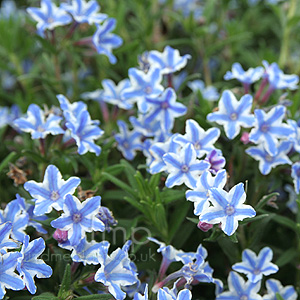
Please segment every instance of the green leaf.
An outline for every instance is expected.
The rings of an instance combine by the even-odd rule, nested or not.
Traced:
[[[198,224],[199,223],[199,219],[197,218],[193,218],[187,217],[185,218],[193,223]]]
[[[230,236],[229,237],[230,240],[234,243],[238,243],[238,241],[236,233],[235,233]]]
[[[263,214],[256,216],[252,218],[248,218],[243,220],[244,221],[239,222],[239,226],[246,225],[246,224],[262,220],[268,217],[270,215],[268,214]]]
[[[204,241],[214,242],[218,240],[222,235],[222,234],[221,230],[214,230],[209,237],[204,239]]]
[[[257,211],[264,207],[267,203],[269,201],[275,201],[279,195],[279,193],[275,192],[273,193],[272,193],[268,195],[263,196],[263,198],[259,201],[255,207],[256,212]]]
[[[276,295],[276,299],[279,300],[285,300],[277,291]]]
[[[81,296],[76,298],[76,299],[85,300],[103,300],[114,299],[112,295],[108,294],[92,294],[94,295]]]
[[[0,167],[0,173],[9,163],[10,162],[15,159],[16,155],[17,156],[16,152],[12,152],[8,155],[7,155],[5,159],[1,162]]]
[[[63,300],[68,292],[69,292],[71,284],[71,268],[70,264],[67,264],[65,269],[63,278],[60,289],[59,288],[58,296],[59,298],[63,298]]]
[[[286,217],[275,214],[273,214],[273,218],[272,219],[276,222],[289,228],[295,231],[297,230],[297,224],[293,221],[290,219]]]
[[[56,300],[59,298],[57,297],[53,294],[48,292],[45,293],[43,293],[37,296],[32,297],[32,300]]]
[[[287,264],[292,261],[296,257],[297,253],[297,250],[293,248],[290,248],[282,254],[280,256],[275,262],[275,264],[279,267],[281,267]]]

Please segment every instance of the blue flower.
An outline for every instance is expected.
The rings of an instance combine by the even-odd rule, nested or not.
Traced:
[[[197,0],[175,0],[173,5],[173,9],[176,11],[181,11],[184,17],[188,17],[192,14],[195,20],[200,20],[203,14],[203,7],[202,3]]]
[[[288,200],[286,204],[287,207],[295,214],[297,214],[298,210],[298,206],[297,201],[298,196],[296,192],[295,193],[295,188],[288,184],[286,184],[285,186],[284,184],[284,189],[288,194]]]
[[[98,210],[99,210],[101,197],[99,196],[92,197],[87,199],[82,203],[74,196],[68,194],[65,198],[63,209],[64,213],[58,219],[51,221],[51,226],[63,230],[68,230],[68,238],[71,245],[77,245],[80,241],[85,235],[85,232],[99,231],[103,232],[105,230],[105,226],[103,222],[97,218]]]
[[[64,9],[60,8],[59,8],[50,0],[41,0],[41,8],[30,7],[26,9],[28,10],[27,11],[34,20],[38,22],[37,24],[37,28],[38,34],[44,37],[44,31],[48,29],[48,30],[52,30],[56,27],[64,25],[66,25],[72,22],[72,18],[71,17]]]
[[[220,135],[220,130],[217,128],[211,128],[206,131],[194,120],[190,119],[186,121],[186,127],[185,131],[186,131],[185,135],[177,135],[174,140],[183,146],[188,143],[190,143],[195,147],[197,157],[200,158],[205,155],[211,153],[209,152],[216,148],[212,145],[216,142]]]
[[[219,110],[215,112],[211,113],[207,115],[207,120],[211,122],[216,122],[219,124],[224,126],[225,133],[229,139],[234,139],[239,133],[242,126],[248,128],[253,126],[255,121],[254,116],[250,113],[253,99],[251,95],[243,95],[239,102],[237,100],[232,92],[226,89],[223,93],[219,102]]]
[[[242,254],[242,262],[234,264],[231,268],[235,271],[246,274],[249,281],[255,283],[261,280],[263,275],[267,276],[268,275],[275,273],[279,270],[278,266],[270,262],[273,257],[273,252],[270,247],[265,247],[259,252],[258,256],[252,251],[249,249],[245,249]]]
[[[238,226],[238,221],[246,218],[250,218],[255,216],[256,214],[255,210],[249,205],[245,205],[244,203],[246,199],[246,194],[244,190],[244,183],[240,183],[236,185],[228,192],[219,188],[211,188],[209,191],[209,199],[213,206],[211,206],[205,209],[200,216],[200,221],[205,222],[211,224],[216,224],[221,222],[221,228],[225,234],[229,236],[233,234],[236,230]]]
[[[293,129],[293,134],[289,135],[289,141],[290,139],[293,143],[293,147],[299,154],[300,152],[300,128],[295,120],[288,119],[287,122],[289,126]]]
[[[281,295],[281,297],[285,300],[297,300],[298,296],[298,295],[294,287],[290,285],[288,286],[283,287],[280,281],[274,279],[270,279],[266,281],[267,292],[269,293],[263,296],[263,300],[275,300],[277,299],[276,295],[277,293]]]
[[[30,236],[26,235],[20,252],[21,256],[17,258],[18,263],[16,268],[23,280],[28,290],[31,294],[35,294],[37,289],[35,285],[34,279],[35,275],[38,278],[49,278],[52,274],[52,268],[45,263],[42,259],[37,258],[42,254],[45,249],[45,243],[43,239],[39,238],[34,240],[29,243],[29,237]]]
[[[182,148],[178,154],[172,153],[167,153],[163,155],[163,160],[167,167],[166,169],[169,174],[165,183],[168,188],[170,188],[176,185],[180,185],[183,183],[190,188],[195,188],[196,186],[198,177],[203,173],[203,171],[209,168],[209,163],[202,160],[196,159],[196,152],[192,144],[187,144]]]
[[[185,289],[181,290],[178,294],[177,289],[175,283],[173,287],[171,290],[169,288],[165,287],[163,289],[159,289],[158,291],[157,300],[191,300],[192,298],[192,294],[190,290],[189,289]]]
[[[292,165],[292,170],[291,175],[293,179],[294,187],[295,190],[298,195],[300,191],[300,162],[297,162]]]
[[[191,81],[187,82],[187,86],[195,93],[196,93],[199,91],[200,91],[203,98],[204,99],[208,101],[216,101],[219,97],[219,93],[218,93],[216,88],[212,86],[209,86],[205,87],[205,85],[203,81],[201,80],[193,80],[195,81]]]
[[[140,132],[144,137],[151,137],[159,135],[160,131],[161,132],[160,128],[161,129],[160,121],[156,119],[152,120],[152,122],[148,122],[146,115],[142,114],[139,114],[137,118],[133,116],[129,117],[130,122],[136,131]]]
[[[75,190],[80,183],[80,179],[77,177],[71,177],[66,181],[62,179],[62,176],[57,167],[53,165],[49,165],[45,171],[44,179],[42,183],[38,183],[32,180],[29,181],[24,184],[25,191],[26,189],[34,199],[35,203],[35,207],[33,213],[38,216],[51,212],[52,208],[59,210],[63,209],[64,202],[67,194],[74,194]]]
[[[92,92],[87,92],[82,94],[83,99],[92,99],[96,101],[104,101],[111,104],[118,106],[119,108],[127,110],[132,108],[133,107],[133,103],[132,99],[125,99],[125,98],[121,96],[123,90],[124,90],[129,87],[130,87],[130,83],[129,79],[125,79],[121,81],[120,81],[117,86],[112,80],[108,79],[103,79],[102,82],[103,90],[99,89]]]
[[[234,63],[232,66],[232,71],[227,71],[223,78],[226,80],[236,79],[240,82],[248,86],[257,81],[263,76],[264,72],[264,68],[260,66],[255,68],[250,68],[246,71],[244,71],[240,63]]]
[[[62,3],[61,6],[65,11],[69,12],[77,23],[89,23],[90,25],[96,23],[100,23],[104,21],[107,17],[107,15],[105,14],[99,13],[100,7],[96,0],[92,0],[87,2],[84,0],[72,0],[71,4]]]
[[[261,285],[260,281],[253,283],[250,281],[245,282],[243,278],[236,273],[234,272],[230,272],[229,275],[228,279],[229,291],[224,292],[217,296],[216,300],[244,300],[248,299],[255,300],[262,300],[262,298],[258,293],[260,289]]]
[[[95,275],[95,281],[103,283],[104,285],[108,287],[108,291],[118,300],[122,300],[126,297],[126,293],[121,290],[121,287],[135,284],[138,280],[137,275],[130,267],[131,262],[128,256],[128,251],[127,244],[122,249],[118,248],[108,256],[109,243],[101,247],[98,254],[99,262],[101,266],[98,270]]]
[[[170,46],[166,46],[163,52],[161,53],[155,50],[150,51],[148,56],[148,60],[150,64],[161,69],[161,73],[164,74],[170,74],[175,72],[178,71],[186,66],[187,62],[187,60],[191,58],[191,55],[187,54],[182,56],[180,56],[179,50],[171,48]]]
[[[145,118],[145,122],[152,122],[155,120],[159,120],[163,131],[167,132],[171,131],[174,125],[174,119],[185,114],[187,109],[183,104],[176,102],[176,95],[175,91],[171,88],[167,88],[159,97],[155,98],[146,98],[147,105],[150,109]]]
[[[155,174],[164,171],[166,171],[167,167],[163,159],[164,154],[169,153],[175,153],[179,150],[180,146],[175,140],[176,134],[174,134],[165,142],[159,142],[152,144],[149,150],[153,158],[153,159],[149,167],[149,171],[151,174]]]
[[[87,264],[91,264],[95,265],[99,264],[97,254],[98,256],[99,249],[104,246],[108,246],[110,244],[106,241],[103,241],[100,243],[94,241],[88,242],[85,237],[81,239],[82,240],[76,246],[75,244],[72,252],[71,257],[74,262],[81,262],[85,265]]]
[[[145,288],[142,296],[140,293],[136,292],[134,295],[134,296],[133,300],[147,300],[149,299],[148,292],[148,283],[147,285],[146,283]]]
[[[123,156],[128,160],[132,160],[135,156],[137,150],[142,150],[142,146],[141,142],[142,134],[139,132],[135,130],[129,131],[127,125],[124,121],[119,120],[117,122],[119,129],[120,133],[114,136],[118,144],[117,146],[118,150],[122,152]]]
[[[113,226],[117,225],[118,222],[114,218],[112,213],[107,207],[101,206],[99,209],[97,218],[98,217],[105,225],[105,230],[108,232],[112,231],[111,230],[111,226]]]
[[[282,70],[279,68],[278,64],[273,62],[274,63],[270,64],[266,61],[262,62],[265,68],[265,71],[264,78],[267,78],[270,85],[269,89],[275,90],[276,89],[289,89],[293,90],[298,88],[299,77],[295,74],[289,75],[284,74]]]
[[[209,171],[205,170],[199,178],[197,182],[196,188],[192,190],[188,190],[186,193],[186,197],[188,201],[194,202],[194,214],[197,216],[201,215],[202,212],[210,206],[209,201],[209,195],[208,191],[213,187],[223,189],[227,181],[227,174],[225,170],[219,171],[214,178]]]
[[[30,104],[27,111],[27,116],[23,118],[22,117],[15,120],[12,124],[22,131],[31,133],[32,139],[43,139],[49,134],[56,135],[65,133],[59,124],[62,118],[51,113],[46,117],[44,111],[40,109],[39,105],[34,104]]]
[[[225,166],[226,162],[225,158],[222,156],[222,152],[221,154],[220,151],[221,150],[213,149],[205,158],[204,160],[210,163],[210,167],[209,171],[214,175],[216,175],[218,171],[219,171]]]
[[[272,156],[267,152],[263,145],[259,145],[256,147],[252,147],[248,148],[245,152],[254,158],[254,159],[259,161],[259,168],[260,172],[264,175],[266,175],[270,173],[271,169],[279,165],[286,164],[292,164],[291,160],[289,159],[287,154],[288,154],[292,147],[292,143],[289,141],[282,141],[279,145],[277,149],[278,150],[276,155]]]
[[[6,293],[5,289],[20,290],[21,290],[26,286],[21,278],[21,277],[14,272],[17,264],[17,259],[22,255],[18,252],[10,252],[10,253],[3,254],[5,255],[0,254],[0,299],[2,299]]]
[[[129,77],[131,85],[129,88],[124,89],[122,93],[121,92],[121,97],[127,99],[131,99],[137,102],[138,108],[141,113],[146,113],[148,110],[148,103],[145,98],[155,98],[159,96],[163,92],[164,88],[161,84],[162,78],[161,70],[159,68],[151,67],[147,73],[144,72],[135,68],[130,68],[128,72]]]
[[[17,105],[13,105],[11,108],[7,107],[0,107],[0,128],[1,128],[7,125],[14,127],[14,126],[13,122],[20,117],[21,114],[20,109]]]
[[[13,202],[11,202],[6,205],[4,211],[0,210],[0,224],[4,223],[9,222],[12,224],[11,237],[15,240],[21,242],[22,242],[26,234],[25,231],[28,225],[29,219],[28,214],[21,208]]]
[[[274,156],[278,153],[278,139],[283,138],[287,138],[288,136],[293,134],[293,129],[288,125],[282,123],[284,117],[286,112],[286,108],[282,105],[278,105],[273,108],[267,113],[260,109],[256,109],[254,112],[255,116],[255,127],[251,131],[249,136],[249,140],[254,143],[258,144],[262,143],[265,149],[269,155]]]
[[[18,248],[18,244],[11,239],[10,240],[10,236],[12,229],[12,223],[10,222],[5,222],[7,223],[0,224],[0,254],[4,254],[6,253],[8,249],[13,249]]]
[[[80,101],[78,101],[71,103],[69,101],[64,95],[60,94],[56,95],[56,96],[60,103],[60,106],[62,110],[65,117],[66,117],[66,114],[70,113],[75,116],[76,119],[82,111],[87,110],[87,106],[84,102]]]
[[[113,18],[109,18],[101,25],[97,24],[97,29],[93,36],[92,40],[94,45],[96,49],[99,54],[103,54],[107,56],[110,62],[110,63],[115,64],[117,61],[116,57],[112,54],[112,50],[121,46],[123,42],[122,38],[115,34],[111,33],[115,28],[116,26],[116,20]]]

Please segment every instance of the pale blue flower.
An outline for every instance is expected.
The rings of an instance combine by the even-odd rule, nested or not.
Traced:
[[[134,295],[134,296],[133,300],[147,300],[149,299],[148,292],[148,284],[146,284],[145,287],[143,294],[143,295],[140,293],[136,292]]]
[[[288,194],[288,200],[286,204],[287,207],[295,214],[297,214],[298,210],[298,205],[297,200],[298,196],[296,192],[295,191],[294,187],[292,185],[286,184],[285,186],[284,184],[284,189]]]
[[[147,116],[143,114],[139,114],[137,118],[133,116],[129,117],[129,120],[132,125],[136,131],[140,132],[144,137],[153,137],[158,135],[161,131],[161,126],[160,121],[155,118],[155,119],[150,122],[147,120]]]
[[[184,115],[188,109],[184,105],[176,101],[176,94],[173,88],[167,88],[161,95],[156,98],[146,98],[147,106],[149,107],[149,111],[146,115],[145,122],[152,122],[155,120],[159,120],[163,131],[166,132],[170,132],[174,126],[174,122],[175,118]]]
[[[103,54],[107,56],[110,62],[110,63],[115,64],[117,61],[116,57],[112,54],[112,50],[121,46],[123,42],[122,38],[115,34],[111,33],[115,28],[116,26],[116,20],[113,18],[109,18],[105,20],[105,22],[101,25],[97,24],[97,29],[93,36],[92,41],[96,49],[99,54]]]
[[[152,155],[153,159],[149,167],[149,171],[151,174],[155,174],[167,170],[167,166],[164,161],[163,158],[164,154],[169,153],[175,153],[179,150],[180,146],[175,140],[176,134],[174,134],[165,142],[159,142],[155,143],[150,147],[149,151]]]
[[[292,162],[289,158],[287,154],[288,154],[292,147],[292,143],[289,141],[282,141],[277,148],[277,154],[273,156],[270,155],[263,146],[262,144],[259,145],[255,147],[249,147],[245,152],[249,155],[253,157],[254,159],[259,161],[259,169],[262,174],[265,175],[269,174],[272,168],[274,168],[279,165],[286,164],[292,164]]]
[[[117,225],[118,222],[114,218],[112,213],[107,207],[103,206],[102,205],[99,209],[97,218],[98,217],[105,225],[105,229],[108,233],[109,232],[111,231],[111,226],[113,226]]]
[[[134,101],[131,100],[133,99],[125,99],[125,98],[121,96],[122,92],[127,88],[130,87],[130,83],[129,79],[125,79],[121,81],[116,85],[112,80],[108,79],[103,79],[102,82],[103,90],[101,89],[96,90],[92,92],[87,92],[82,94],[83,99],[91,99],[97,101],[104,101],[111,104],[118,106],[119,108],[127,110],[132,108],[133,106]]]
[[[158,290],[157,300],[191,300],[192,298],[192,294],[190,290],[188,289],[184,289],[178,292],[176,288],[176,286],[174,283],[174,287],[171,289],[165,287]]]
[[[279,105],[272,108],[267,114],[261,109],[255,109],[254,113],[255,115],[255,127],[251,131],[249,137],[250,141],[256,144],[263,144],[264,148],[265,148],[269,155],[274,156],[278,153],[278,144],[280,138],[287,138],[293,134],[293,129],[289,125],[282,123],[286,113],[286,109],[283,105]]]
[[[12,229],[12,223],[10,222],[1,223],[3,224],[0,224],[0,254],[4,254],[6,253],[8,249],[13,249],[18,248],[18,244],[10,238],[10,236]]]
[[[219,102],[218,111],[211,113],[207,114],[207,120],[211,122],[215,122],[219,124],[224,126],[224,128],[226,135],[229,139],[234,139],[240,132],[241,127],[245,127],[248,128],[253,126],[255,121],[254,117],[251,113],[252,102],[253,100],[252,96],[248,94],[241,97],[240,101],[237,100],[233,93],[229,90],[225,90],[223,93]]]
[[[178,134],[174,139],[176,143],[177,142],[182,146],[187,145],[185,144],[190,143],[195,147],[197,157],[200,158],[205,155],[210,153],[215,148],[213,144],[216,142],[220,135],[220,130],[217,128],[211,128],[206,131],[194,120],[188,119],[186,122],[185,135]]]
[[[129,77],[131,85],[129,88],[124,89],[122,93],[121,92],[121,97],[126,99],[130,99],[137,102],[138,108],[141,113],[146,113],[148,110],[148,102],[146,101],[146,97],[155,99],[157,97],[163,92],[164,88],[161,84],[162,78],[161,70],[159,68],[151,67],[146,74],[145,72],[134,68],[130,68],[128,72]]]
[[[122,291],[121,287],[135,284],[138,280],[137,275],[130,267],[131,262],[128,255],[128,250],[127,243],[125,248],[123,247],[122,249],[118,248],[108,256],[109,243],[99,248],[98,256],[99,262],[101,266],[98,270],[95,275],[95,281],[100,282],[108,287],[108,291],[118,300],[122,300],[126,297],[126,293]]]
[[[17,241],[22,242],[26,234],[25,231],[28,225],[29,219],[29,217],[27,213],[23,211],[23,209],[19,207],[19,206],[12,202],[9,202],[6,206],[4,210],[4,211],[0,209],[0,224],[4,223],[9,222],[12,224],[11,235],[10,233],[11,238],[12,238]]]
[[[198,177],[203,173],[203,171],[209,168],[209,163],[202,160],[196,159],[196,152],[193,146],[189,143],[182,148],[178,154],[172,153],[167,153],[163,155],[163,160],[167,167],[166,169],[169,174],[165,183],[168,188],[170,188],[176,185],[180,185],[183,183],[190,188],[195,188],[197,181]]]
[[[229,274],[228,281],[229,291],[223,292],[219,295],[217,296],[216,300],[262,300],[262,298],[258,293],[260,289],[261,285],[260,281],[253,283],[250,281],[245,282],[243,278],[236,273],[234,272],[230,272]]]
[[[117,122],[119,129],[120,133],[114,135],[115,138],[118,144],[117,149],[122,152],[123,156],[128,160],[130,160],[134,159],[137,150],[142,150],[143,146],[141,141],[142,135],[141,133],[135,130],[129,131],[127,124],[123,121],[119,120]]]
[[[202,17],[203,13],[203,7],[202,3],[198,0],[174,0],[173,7],[174,10],[177,11],[181,11],[184,17],[188,17],[192,14],[195,20],[199,20]]]
[[[80,101],[78,101],[71,103],[69,101],[64,95],[60,94],[56,95],[56,96],[59,101],[60,105],[60,106],[66,118],[66,112],[68,112],[75,116],[77,118],[82,111],[87,110],[87,106],[84,102]]]
[[[254,217],[256,214],[255,210],[249,205],[245,205],[246,195],[243,182],[236,185],[228,192],[219,188],[211,188],[209,191],[209,199],[213,206],[211,206],[205,209],[200,216],[200,221],[205,222],[210,224],[214,224],[221,223],[221,228],[225,234],[229,236],[233,234],[237,229],[238,225],[238,221],[248,218]]]
[[[196,93],[199,91],[200,91],[203,98],[204,99],[208,101],[215,101],[219,98],[219,94],[216,88],[212,86],[209,86],[205,87],[205,83],[201,80],[193,80],[195,81],[191,81],[187,82],[187,86],[195,93]]]
[[[290,139],[293,143],[293,147],[299,154],[300,152],[300,128],[295,120],[288,119],[287,122],[289,126],[293,129],[293,133],[289,135],[289,141]]]
[[[24,189],[27,190],[34,199],[35,203],[35,207],[33,213],[38,216],[44,215],[46,213],[50,213],[53,208],[58,211],[63,209],[64,202],[67,194],[74,194],[75,190],[80,183],[80,179],[77,177],[70,177],[67,181],[63,180],[60,172],[57,167],[53,165],[50,165],[46,168],[44,178],[42,184],[32,180],[28,181],[24,184]]]
[[[3,126],[9,125],[13,127],[15,127],[13,123],[16,119],[20,118],[21,114],[20,109],[17,105],[13,105],[11,108],[7,107],[0,107],[0,128],[5,127]]]
[[[16,119],[12,124],[22,131],[27,132],[31,134],[32,139],[43,139],[49,134],[56,135],[63,134],[64,130],[60,126],[59,124],[62,118],[58,116],[51,113],[47,116],[46,116],[44,111],[36,104],[30,104],[27,111],[27,116]]]
[[[270,85],[270,87],[269,88],[273,90],[278,89],[289,89],[294,90],[298,88],[299,77],[298,76],[294,74],[290,75],[284,74],[282,70],[279,68],[278,64],[274,62],[270,64],[265,60],[262,62],[265,68],[265,71],[264,78],[267,78]]]
[[[216,175],[218,171],[219,171],[225,167],[226,161],[220,150],[214,149],[209,153],[208,153],[204,160],[210,163],[210,166],[209,171],[214,175]]]
[[[41,8],[31,7],[27,8],[27,11],[34,20],[38,22],[37,27],[38,34],[44,37],[44,30],[52,30],[56,27],[66,25],[72,22],[72,17],[63,9],[58,7],[50,0],[41,0]]]
[[[280,281],[274,279],[270,279],[266,281],[266,285],[268,293],[267,294],[263,296],[263,300],[277,300],[276,293],[280,294],[283,299],[286,300],[297,300],[298,296],[298,295],[294,287],[290,285],[283,287]]]
[[[187,62],[191,57],[192,56],[188,54],[181,56],[179,50],[173,48],[167,45],[162,53],[158,51],[154,50],[150,51],[148,56],[148,60],[150,64],[161,69],[161,73],[164,74],[170,74],[180,70],[186,66]]]
[[[205,170],[201,176],[198,179],[196,186],[196,188],[192,190],[188,190],[186,193],[186,199],[194,203],[194,214],[197,216],[201,215],[202,212],[210,206],[209,199],[209,191],[212,187],[219,188],[223,189],[227,181],[227,174],[225,170],[220,171],[213,177],[209,171]]]
[[[85,232],[99,231],[103,232],[105,229],[105,224],[101,220],[97,218],[98,212],[99,210],[101,197],[97,196],[86,199],[84,202],[80,202],[78,198],[69,194],[65,198],[63,209],[64,213],[57,219],[56,219],[51,222],[51,226],[59,229],[68,231],[68,239],[71,245],[78,245],[81,239],[85,236]]]
[[[3,254],[5,255],[0,254],[0,299],[4,299],[3,298],[6,292],[5,289],[20,290],[22,290],[25,286],[24,282],[23,281],[20,276],[15,273],[15,269],[17,264],[17,259],[22,255],[18,252],[10,252],[10,253]]]
[[[106,14],[99,13],[100,7],[96,0],[84,1],[86,0],[72,0],[72,2],[70,3],[62,3],[61,6],[65,11],[69,12],[77,23],[82,23],[97,24],[102,22],[107,18]]]
[[[270,263],[273,257],[273,253],[272,249],[268,247],[264,247],[257,256],[253,251],[249,249],[245,249],[242,254],[242,262],[234,264],[231,268],[235,271],[246,274],[249,281],[255,283],[261,280],[263,275],[267,276],[268,275],[276,273],[279,269],[277,265]]]
[[[21,256],[17,258],[18,263],[16,268],[22,278],[24,282],[26,287],[31,294],[35,294],[37,289],[35,285],[34,279],[35,275],[38,278],[49,278],[52,274],[52,268],[45,263],[42,259],[37,258],[42,254],[45,249],[45,243],[42,237],[34,240],[29,243],[29,237],[30,236],[26,235],[20,252]]]
[[[244,71],[240,63],[235,63],[232,65],[232,69],[231,71],[227,71],[223,78],[226,80],[236,79],[240,82],[248,86],[257,81],[263,76],[264,72],[264,68],[260,66],[255,68],[250,68],[246,71]]]
[[[292,170],[291,175],[293,179],[294,187],[295,190],[298,195],[300,191],[300,162],[297,162],[292,165]]]

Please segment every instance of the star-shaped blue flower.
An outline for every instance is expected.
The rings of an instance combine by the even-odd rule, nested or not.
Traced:
[[[227,71],[223,78],[226,80],[236,79],[240,82],[248,86],[257,81],[263,76],[264,72],[264,68],[260,66],[255,68],[250,68],[246,71],[244,71],[240,63],[235,63],[232,65],[232,69],[231,71]]]
[[[186,193],[187,200],[194,202],[194,215],[199,216],[202,212],[204,210],[210,206],[209,201],[209,195],[208,191],[213,187],[223,189],[227,181],[227,174],[225,170],[220,171],[213,177],[209,171],[205,170],[202,175],[198,179],[196,188],[192,190],[188,190]]]
[[[219,188],[211,188],[209,191],[209,199],[213,206],[211,206],[205,209],[200,216],[200,221],[205,222],[210,224],[214,224],[221,223],[221,228],[225,234],[229,236],[233,234],[236,230],[238,226],[238,221],[248,218],[254,217],[256,214],[255,210],[249,205],[245,205],[246,195],[243,182],[236,185],[228,192]]]
[[[52,30],[59,26],[66,25],[72,22],[71,16],[63,9],[58,7],[50,0],[41,0],[41,7],[39,8],[31,7],[27,8],[27,11],[34,20],[38,22],[37,27],[38,34],[44,37],[45,30]]]
[[[57,167],[53,165],[49,165],[46,169],[43,182],[41,183],[31,180],[24,184],[24,189],[27,190],[34,199],[35,203],[34,214],[38,216],[44,215],[46,213],[50,213],[53,208],[57,210],[62,210],[63,208],[64,202],[67,194],[74,194],[75,190],[80,183],[80,179],[77,177],[71,177],[66,181],[62,179],[62,175]]]
[[[17,264],[17,259],[22,255],[18,252],[10,252],[10,253],[3,254],[5,255],[0,254],[0,299],[4,299],[3,298],[6,292],[5,289],[20,290],[21,290],[26,286],[21,278],[21,277],[14,272]]]
[[[105,229],[105,225],[102,221],[97,218],[101,197],[99,196],[92,197],[87,199],[82,203],[74,196],[68,194],[65,198],[63,209],[64,213],[57,219],[52,221],[51,224],[52,227],[68,231],[68,238],[71,245],[78,245],[81,239],[85,237],[85,232],[99,231],[103,232]]]
[[[22,131],[31,133],[32,139],[43,139],[49,134],[56,135],[65,133],[59,124],[62,118],[51,113],[46,117],[44,112],[38,105],[34,104],[30,104],[27,111],[27,116],[16,119],[12,124]]]
[[[289,164],[291,165],[292,163],[287,154],[288,154],[292,147],[292,143],[289,141],[282,141],[279,145],[277,149],[277,154],[273,156],[270,155],[263,146],[262,144],[261,144],[256,147],[252,147],[248,148],[245,152],[254,158],[254,159],[259,161],[259,169],[262,174],[265,175],[269,174],[271,171],[271,169],[279,165],[285,164]]]
[[[10,222],[6,222],[2,224],[0,224],[0,252],[1,254],[5,254],[6,253],[8,249],[13,249],[18,248],[18,244],[11,239],[10,236],[12,229],[12,223]]]
[[[215,112],[207,114],[207,120],[211,122],[215,122],[219,124],[224,126],[225,133],[229,139],[234,139],[239,133],[242,126],[248,128],[253,126],[255,121],[254,117],[251,113],[252,102],[253,100],[252,96],[248,94],[243,96],[238,102],[234,95],[230,90],[225,90],[223,93],[219,102],[219,110]]]
[[[109,243],[102,246],[99,250],[98,256],[99,262],[101,266],[98,270],[95,275],[95,281],[103,283],[104,285],[108,287],[108,291],[118,300],[122,300],[126,297],[126,293],[122,291],[121,287],[135,284],[138,280],[137,275],[130,267],[130,260],[128,255],[128,251],[127,247],[121,249],[118,248],[108,256]]]
[[[159,289],[158,291],[157,300],[191,300],[192,298],[192,294],[190,290],[188,289],[184,289],[178,292],[176,286],[174,285],[175,286],[171,289],[164,287],[163,289]]]
[[[205,87],[205,83],[201,80],[193,80],[195,81],[191,81],[187,82],[187,86],[195,93],[196,93],[199,91],[200,91],[203,98],[204,99],[211,102],[215,101],[219,98],[219,94],[217,90],[214,86],[209,86]]]
[[[186,66],[187,62],[191,57],[192,56],[188,54],[181,56],[180,55],[179,50],[173,48],[169,46],[166,46],[163,52],[161,53],[155,50],[150,51],[148,56],[148,60],[150,64],[161,69],[162,74],[170,74],[180,70]]]
[[[193,146],[189,143],[182,148],[178,154],[172,153],[167,153],[163,155],[163,160],[167,167],[166,169],[169,174],[165,183],[168,188],[170,188],[176,185],[180,185],[183,183],[190,188],[196,188],[197,181],[199,176],[203,173],[203,171],[209,168],[209,163],[202,160],[196,159],[196,152]]]
[[[110,63],[115,64],[117,61],[116,57],[112,54],[112,50],[121,46],[123,42],[122,38],[115,34],[111,33],[115,28],[116,26],[116,20],[113,18],[109,18],[101,25],[97,24],[97,29],[93,36],[92,40],[94,45],[96,49],[99,54],[103,54],[107,56],[110,62]]]
[[[230,272],[229,274],[228,281],[229,291],[224,292],[217,296],[216,300],[262,300],[262,298],[258,293],[260,289],[261,285],[260,281],[253,283],[250,281],[245,282],[243,278],[236,273],[234,272]]]
[[[270,279],[266,281],[266,285],[268,293],[267,294],[263,296],[263,300],[277,300],[276,294],[279,293],[284,300],[297,300],[298,296],[298,295],[294,287],[290,285],[283,287],[280,281],[274,279]]]
[[[175,137],[175,141],[183,146],[188,143],[191,143],[194,147],[196,151],[197,157],[200,158],[216,148],[212,145],[216,142],[220,135],[220,130],[217,128],[211,128],[206,131],[194,120],[190,119],[186,121],[186,127],[185,131],[186,131],[185,135],[181,135],[179,134]]]
[[[56,95],[56,96],[59,102],[64,115],[66,115],[66,112],[68,112],[75,116],[77,118],[82,111],[87,110],[87,106],[84,102],[80,101],[78,101],[71,103],[70,102],[64,95],[60,94]]]
[[[295,190],[298,195],[300,191],[300,162],[297,162],[292,165],[292,170],[291,175],[293,179],[294,187]]]
[[[147,73],[144,72],[135,68],[130,68],[128,72],[129,77],[131,85],[130,87],[126,89],[121,93],[121,97],[127,99],[131,99],[137,102],[138,108],[141,113],[146,113],[148,109],[148,103],[145,98],[156,98],[163,92],[164,88],[161,84],[162,78],[161,70],[159,68],[151,67]]]
[[[121,151],[123,155],[126,159],[131,160],[135,157],[137,149],[138,150],[142,150],[143,146],[141,141],[142,135],[141,133],[135,130],[129,131],[128,128],[127,124],[123,121],[119,120],[117,122],[119,129],[120,133],[114,136],[118,144],[117,148],[120,152]]]
[[[159,97],[155,98],[145,98],[149,108],[149,111],[146,116],[145,122],[152,122],[155,120],[159,120],[163,131],[167,132],[171,131],[174,125],[175,118],[183,115],[186,113],[187,109],[183,104],[176,102],[176,94],[173,88],[167,88]]]
[[[270,263],[273,257],[273,253],[272,249],[268,247],[264,247],[257,256],[254,252],[249,249],[245,249],[242,254],[242,262],[234,264],[231,268],[235,271],[246,274],[249,281],[255,283],[261,280],[263,275],[267,276],[268,275],[276,273],[279,269],[277,265]]]
[[[17,266],[17,270],[21,276],[28,290],[31,294],[35,294],[37,289],[35,285],[34,279],[35,275],[38,278],[49,278],[52,274],[52,268],[45,263],[42,259],[37,258],[44,252],[45,248],[45,243],[43,239],[39,238],[34,240],[29,243],[29,237],[30,236],[26,235],[20,252],[21,256],[17,258],[18,263]]]
[[[97,24],[102,22],[107,18],[106,14],[99,13],[100,7],[96,0],[92,0],[87,2],[84,0],[72,0],[71,4],[63,3],[61,4],[61,8],[68,12],[73,16],[74,20],[78,23],[82,23]]]
[[[262,143],[267,152],[272,156],[276,155],[278,151],[278,144],[280,138],[285,139],[293,134],[293,129],[287,124],[282,123],[286,113],[286,109],[283,105],[279,105],[272,108],[267,114],[261,109],[257,109],[254,111],[255,117],[255,127],[251,131],[249,136],[249,140],[254,143],[258,144]]]
[[[289,141],[290,139],[293,143],[293,147],[299,154],[300,152],[300,128],[295,120],[288,119],[287,122],[289,126],[293,129],[293,134],[289,135]]]

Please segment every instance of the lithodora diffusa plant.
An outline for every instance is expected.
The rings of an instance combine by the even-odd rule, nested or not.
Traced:
[[[3,0],[0,9],[0,133],[2,140],[0,147],[1,206],[0,213],[0,299],[27,299],[90,299],[227,300],[296,300],[299,292],[300,278],[300,229],[299,196],[300,186],[299,69],[299,25],[300,5],[296,0],[276,1],[129,0],[125,1],[91,0],[37,0],[23,1]]]

